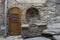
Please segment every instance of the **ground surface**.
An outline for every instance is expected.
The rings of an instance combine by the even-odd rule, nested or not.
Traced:
[[[0,36],[0,40],[23,40],[21,37],[22,36],[10,36],[5,38],[1,37]],[[35,38],[30,38],[24,40],[51,40],[50,39],[43,37],[33,37]],[[54,37],[58,40],[60,40],[60,35],[55,35]]]
[[[20,35],[18,36],[10,36],[5,38],[1,37],[0,36],[0,40],[23,40]]]

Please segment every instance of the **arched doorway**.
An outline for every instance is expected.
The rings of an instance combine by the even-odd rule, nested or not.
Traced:
[[[8,35],[20,35],[21,33],[21,11],[18,7],[15,7],[11,8],[8,12]]]
[[[40,19],[39,10],[36,8],[33,7],[29,8],[26,12],[26,17],[28,24],[30,20],[30,19],[35,20],[35,17],[38,21]]]

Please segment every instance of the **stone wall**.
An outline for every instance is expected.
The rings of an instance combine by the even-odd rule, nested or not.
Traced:
[[[40,18],[48,23],[52,23],[51,17],[52,18],[54,18],[56,15],[55,10],[56,12],[55,8],[56,6],[55,2],[56,4],[55,0],[47,0],[46,5],[45,3],[45,7],[44,5],[40,10],[41,14],[42,17]]]
[[[39,13],[41,17],[40,19],[42,19],[39,21],[44,21],[46,23],[51,23],[49,24],[57,22],[58,24],[57,20],[58,22],[59,18],[58,19],[59,15],[58,17],[60,10],[59,12],[59,7],[58,9],[59,5],[57,6],[56,7],[56,2],[60,2],[59,1],[53,0],[47,0],[42,3],[43,2],[39,3],[19,3],[14,0],[10,1],[12,0],[8,0],[8,9],[9,9],[13,7],[19,7],[22,11],[22,18],[23,16],[22,21],[26,22],[25,21],[26,10],[32,6],[33,4],[34,6],[32,7],[36,7],[39,11]]]
[[[8,9],[12,8],[13,7],[17,7],[21,9],[22,11],[22,21],[23,21],[27,20],[25,19],[26,15],[25,17],[26,13],[26,10],[30,8],[30,6],[31,8],[33,4],[33,7],[37,8],[39,11],[41,7],[45,5],[44,4],[46,1],[39,3],[19,3],[14,0],[10,1],[11,0],[8,0]],[[14,2],[14,3],[13,4],[13,2]],[[40,11],[39,12],[40,14]]]
[[[60,20],[59,16],[60,18],[60,10],[59,12],[60,8],[59,9],[60,5],[60,1],[58,0],[47,0],[43,2],[39,3],[19,3],[14,0],[10,1],[12,0],[8,0],[8,10],[13,7],[19,7],[22,11],[22,15],[23,19],[21,20],[25,21],[26,10],[31,7],[33,6],[31,5],[35,5],[33,7],[37,8],[39,11],[39,13],[41,17],[40,20],[41,18],[40,22],[42,20],[46,22],[47,23],[48,22],[49,23],[50,22],[55,23],[53,22],[58,22],[56,23],[60,22],[59,20]],[[4,17],[4,7],[3,3],[0,2],[0,15]],[[0,18],[1,19],[3,20],[5,18]]]
[[[39,3],[19,3],[14,0],[10,1],[12,0],[8,0],[8,10],[13,7],[17,7],[21,9],[22,11],[22,23],[27,21],[26,20],[25,18],[26,16],[26,10],[30,8],[30,6],[31,8],[33,4],[34,6],[33,7],[37,8],[39,10],[40,18],[40,22],[41,20],[40,24],[41,22],[51,24],[56,23],[60,23],[60,1],[58,0],[47,0],[43,2]],[[3,23],[4,17],[4,7],[3,3],[0,2],[0,24],[4,24]],[[0,26],[3,27],[1,25]]]
[[[4,19],[4,4],[2,0],[0,0],[0,26],[3,25]]]

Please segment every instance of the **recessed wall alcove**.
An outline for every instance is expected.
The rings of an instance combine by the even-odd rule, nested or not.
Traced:
[[[35,19],[39,20],[40,19],[39,10],[38,9],[34,7],[29,7],[31,8],[27,9],[26,14],[26,19],[28,23],[32,20],[36,20]],[[30,19],[31,19],[31,20],[30,21]]]

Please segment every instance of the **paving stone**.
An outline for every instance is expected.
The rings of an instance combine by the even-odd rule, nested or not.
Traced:
[[[5,32],[4,30],[0,30],[0,36],[4,36]]]
[[[0,40],[7,40],[5,38],[1,37],[0,36]]]
[[[7,40],[23,40],[23,37],[22,39],[20,35],[18,36],[10,36],[5,39]]]

